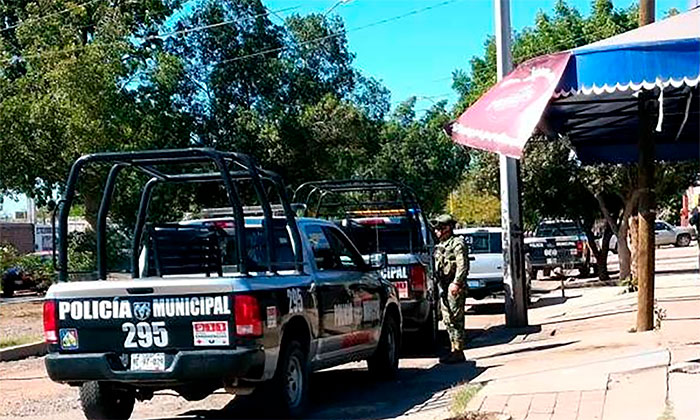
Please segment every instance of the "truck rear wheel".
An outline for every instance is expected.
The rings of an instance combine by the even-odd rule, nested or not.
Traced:
[[[381,379],[393,379],[398,373],[399,350],[400,342],[400,333],[398,325],[393,316],[388,316],[384,322],[379,343],[374,353],[367,361],[369,370],[372,375]]]
[[[438,304],[436,301],[430,308],[428,317],[417,333],[415,338],[420,344],[421,349],[430,352],[434,351],[437,347],[438,335]]]
[[[81,385],[79,394],[81,404],[85,417],[89,420],[126,420],[131,416],[135,402],[135,397],[134,393],[124,389],[116,388],[108,383],[92,381]]]
[[[278,403],[277,407],[280,415],[287,417],[297,418],[302,416],[305,412],[308,400],[308,384],[309,374],[308,369],[307,356],[303,346],[296,340],[292,339],[284,344],[275,376],[270,384],[272,388],[272,392]]]

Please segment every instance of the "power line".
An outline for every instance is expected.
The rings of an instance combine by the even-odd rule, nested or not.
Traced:
[[[78,8],[84,7],[104,0],[92,0],[84,3],[78,4],[65,9],[42,16],[34,18],[29,18],[26,20],[21,21],[16,24],[7,27],[0,30],[0,32],[4,32],[10,30],[15,29],[26,24],[46,19],[51,17],[60,15],[74,10]],[[129,3],[135,3],[134,1]]]
[[[173,36],[183,34],[200,31],[233,24],[241,21],[241,18],[236,20],[229,20],[197,27],[168,32],[163,34],[149,36],[141,38],[136,38],[135,41],[145,42],[160,39],[166,39]],[[18,58],[25,60],[27,59],[41,57],[47,55],[54,55],[66,53],[76,52],[90,47],[93,44],[86,44],[70,48],[25,55],[18,57],[14,57],[7,59],[0,60],[0,64],[10,62]],[[275,13],[297,9],[302,6],[295,6],[273,11],[266,8],[265,12],[255,15],[247,16],[243,19],[253,19]],[[102,46],[114,46],[128,41],[125,40],[100,44]],[[183,4],[186,4],[197,0],[191,0]]]
[[[185,34],[228,25],[239,22],[240,19],[236,20],[230,20],[208,25],[204,25],[197,27],[174,31],[163,34],[155,35],[144,38],[141,40],[146,41],[156,39],[165,39],[172,36]],[[246,19],[252,19],[265,16],[271,14],[275,14],[279,12],[285,12],[302,7],[299,5],[273,11],[266,8],[266,12],[255,15],[247,16]]]
[[[453,3],[460,0],[446,0],[434,5],[418,9],[399,15],[384,19],[364,25],[349,29],[340,31],[323,36],[310,39],[305,41],[300,42],[295,46],[305,45],[311,43],[318,42],[344,35],[351,32],[355,32],[395,21],[424,12]],[[217,64],[223,64],[242,60],[255,57],[262,56],[275,52],[280,52],[294,47],[292,46],[283,46],[260,51],[253,53],[211,63],[212,65]]]

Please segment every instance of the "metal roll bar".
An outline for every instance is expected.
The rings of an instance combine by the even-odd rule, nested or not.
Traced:
[[[76,194],[76,186],[81,170],[88,165],[97,164],[112,164],[106,181],[97,219],[97,271],[99,279],[106,279],[106,221],[117,179],[122,170],[127,167],[136,169],[151,177],[142,190],[132,246],[132,277],[138,277],[138,251],[153,189],[158,183],[191,183],[224,182],[232,212],[238,245],[239,270],[243,273],[248,274],[246,257],[245,226],[244,214],[240,196],[234,180],[248,180],[252,183],[262,207],[267,248],[267,267],[270,272],[274,271],[273,261],[276,257],[276,250],[274,246],[273,217],[268,195],[264,189],[262,179],[271,182],[277,190],[285,213],[285,221],[291,233],[295,262],[295,269],[299,272],[303,272],[303,260],[301,240],[294,214],[288,201],[283,181],[277,174],[258,168],[253,158],[247,155],[230,152],[223,152],[208,148],[190,148],[148,151],[97,153],[83,156],[76,160],[71,168],[59,207],[58,246],[58,261],[59,281],[66,281],[68,277],[67,239],[69,211]],[[160,165],[182,165],[213,162],[218,172],[169,174],[154,167]]]

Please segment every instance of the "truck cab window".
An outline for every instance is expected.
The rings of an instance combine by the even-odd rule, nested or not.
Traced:
[[[311,245],[318,270],[358,270],[361,265],[361,257],[354,251],[345,238],[333,229],[316,225],[310,225],[305,227],[304,231]]]

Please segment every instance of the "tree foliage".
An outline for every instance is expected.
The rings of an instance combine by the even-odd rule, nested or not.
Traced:
[[[0,6],[0,101],[0,193],[26,193],[42,204],[62,188],[71,163],[82,154],[104,151],[203,146],[251,154],[263,165],[280,173],[293,186],[309,180],[360,177],[390,177],[413,186],[430,211],[441,211],[448,192],[458,185],[469,156],[442,133],[442,126],[449,118],[443,103],[420,118],[416,117],[412,101],[390,116],[390,92],[378,81],[356,70],[345,34],[344,22],[336,16],[294,14],[283,18],[269,11],[260,0],[203,1],[184,8],[181,0],[101,1],[78,3],[65,0],[11,2]],[[124,227],[133,225],[140,189],[147,177],[126,171],[119,177],[111,220]],[[163,190],[164,199],[154,198],[151,208],[156,220],[177,217],[207,200],[211,192],[204,187],[195,200],[184,198],[185,189]],[[78,202],[86,217],[93,225],[107,168],[99,168],[83,177]]]

